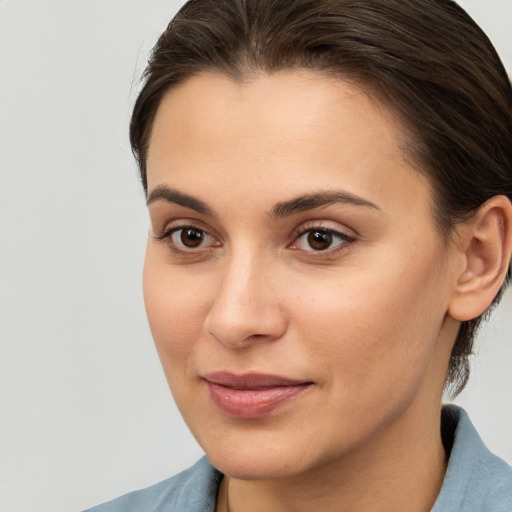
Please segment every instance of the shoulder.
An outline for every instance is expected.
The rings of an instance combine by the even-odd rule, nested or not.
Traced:
[[[207,458],[203,457],[192,467],[168,479],[147,488],[135,491],[93,508],[89,509],[83,512],[155,512],[163,510],[171,510],[175,512],[214,512],[218,489],[222,475],[209,462]]]
[[[452,512],[456,511],[473,512],[512,512],[512,468],[503,460],[490,452],[484,444],[474,427],[465,411],[458,407],[451,405],[443,408],[443,426],[449,425],[453,439],[446,473],[441,491],[432,512]]]

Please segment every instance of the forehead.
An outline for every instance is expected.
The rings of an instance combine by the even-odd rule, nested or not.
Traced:
[[[400,125],[390,109],[370,97],[357,85],[306,69],[256,75],[246,80],[234,80],[225,75],[217,73],[203,73],[193,76],[164,95],[154,120],[153,135],[160,127],[167,132],[187,133],[194,141],[202,139],[202,142],[219,137],[233,136],[238,139],[283,136],[289,134],[299,141],[311,140],[319,128],[340,130],[344,118],[352,125],[347,128],[355,135],[367,135],[367,142],[375,135],[392,150],[397,149]],[[154,148],[155,137],[150,138],[150,154]]]
[[[429,188],[425,180],[407,161],[401,148],[402,132],[400,124],[391,110],[368,96],[356,85],[307,70],[296,70],[258,76],[242,83],[220,74],[199,74],[165,94],[155,118],[148,154],[148,190],[163,183],[183,183],[187,189],[196,189],[208,182],[213,186],[237,184],[237,191],[268,196],[286,185],[291,192],[304,193],[304,188],[332,188],[333,184],[341,185],[350,192],[360,195],[387,195],[389,201]]]

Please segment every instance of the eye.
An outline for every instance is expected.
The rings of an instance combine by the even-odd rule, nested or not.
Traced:
[[[166,242],[172,252],[179,253],[188,253],[220,245],[218,241],[206,231],[198,227],[190,225],[185,226],[181,225],[168,228],[164,233],[157,237],[157,240]]]
[[[299,234],[296,239],[289,248],[298,249],[303,251],[326,252],[330,250],[334,250],[343,246],[347,243],[354,241],[354,237],[348,235],[344,233],[328,228],[317,227],[308,229]]]
[[[209,237],[205,231],[192,227],[183,228],[177,229],[171,233],[170,237],[173,243],[180,245],[187,248],[194,249],[202,246],[202,245]]]

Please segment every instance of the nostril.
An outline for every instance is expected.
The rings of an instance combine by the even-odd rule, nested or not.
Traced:
[[[246,341],[253,341],[265,339],[270,337],[264,334],[253,334],[255,335],[251,335],[246,338]],[[273,336],[269,336],[271,337]]]

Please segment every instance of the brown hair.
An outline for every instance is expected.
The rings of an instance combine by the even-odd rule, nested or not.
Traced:
[[[166,91],[194,75],[209,70],[221,72],[238,81],[259,72],[270,73],[284,69],[307,68],[354,82],[376,94],[391,106],[400,117],[408,137],[406,152],[420,171],[428,176],[435,192],[435,217],[441,234],[446,241],[456,223],[467,218],[492,196],[504,194],[512,200],[512,88],[503,65],[489,39],[461,7],[451,0],[190,0],[181,9],[158,40],[144,75],[145,82],[134,108],[130,129],[130,139],[146,193],[146,158],[153,120],[161,100]],[[447,382],[457,394],[469,378],[469,360],[475,335],[482,317],[461,324],[451,358]],[[510,267],[507,278],[493,304],[499,300],[510,278]]]

